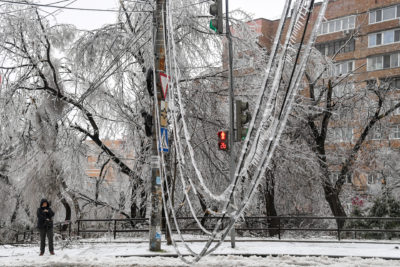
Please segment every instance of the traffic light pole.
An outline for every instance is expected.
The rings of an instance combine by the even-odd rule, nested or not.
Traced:
[[[161,184],[160,161],[158,154],[158,138],[162,138],[158,136],[159,130],[156,123],[157,115],[155,104],[153,106],[153,131],[151,167],[151,208],[149,234],[149,241],[150,251],[161,251],[161,234],[162,212],[162,199]],[[162,90],[160,77],[160,73],[165,71],[165,49],[164,30],[163,16],[162,12],[165,12],[166,4],[166,0],[156,0],[156,9],[153,16],[154,38],[154,57],[155,75],[154,80],[156,83],[157,95],[153,97],[158,98],[158,109],[161,110]]]
[[[233,53],[231,33],[230,29],[229,20],[229,0],[226,0],[226,36],[228,40],[229,66],[229,122],[230,126],[229,135],[230,133],[229,140],[230,162],[230,167],[229,176],[231,181],[233,181],[235,177],[235,167],[236,169],[235,160],[235,155],[234,142],[235,138],[234,127],[234,94],[233,71]],[[231,247],[235,249],[235,229],[233,225],[230,233],[231,237]],[[233,206],[236,206],[234,196],[233,197]]]

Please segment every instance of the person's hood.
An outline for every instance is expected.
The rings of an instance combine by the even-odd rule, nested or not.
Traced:
[[[50,203],[47,199],[43,198],[44,199],[41,199],[40,203],[40,207],[42,207],[43,203],[46,202],[47,202],[47,207],[49,208],[50,207]]]

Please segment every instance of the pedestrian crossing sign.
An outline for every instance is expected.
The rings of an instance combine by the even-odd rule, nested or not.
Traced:
[[[169,152],[168,139],[168,132],[167,128],[160,127],[161,131],[161,133],[159,143],[159,151],[162,152]]]

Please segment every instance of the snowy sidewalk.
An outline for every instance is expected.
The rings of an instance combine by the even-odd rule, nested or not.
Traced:
[[[322,265],[335,266],[400,266],[400,249],[396,248],[398,244],[341,243],[322,243],[284,242],[237,242],[237,247],[232,249],[229,242],[224,243],[216,250],[215,255],[204,258],[197,266],[292,266],[308,264],[318,266]],[[176,255],[172,246],[167,246],[163,243],[164,253],[154,253],[149,251],[147,242],[141,243],[85,243],[73,245],[62,250],[56,247],[56,256],[49,256],[47,251],[44,257],[38,257],[38,246],[21,247],[7,246],[0,246],[0,266],[116,266],[185,266],[179,259],[172,257]],[[204,245],[203,243],[191,243],[192,250],[200,251]],[[183,244],[178,244],[183,253],[187,254],[187,250],[183,248]],[[313,256],[311,257],[294,257],[296,256]],[[330,258],[332,257],[345,257],[343,258]],[[268,255],[278,256],[273,257]]]

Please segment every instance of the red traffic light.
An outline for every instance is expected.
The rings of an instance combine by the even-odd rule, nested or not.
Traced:
[[[228,131],[219,131],[218,134],[219,141],[218,143],[218,147],[220,150],[224,150],[224,151],[228,150],[228,135],[229,137]]]
[[[220,150],[227,150],[227,148],[228,148],[226,143],[224,142],[219,142],[218,145]]]

